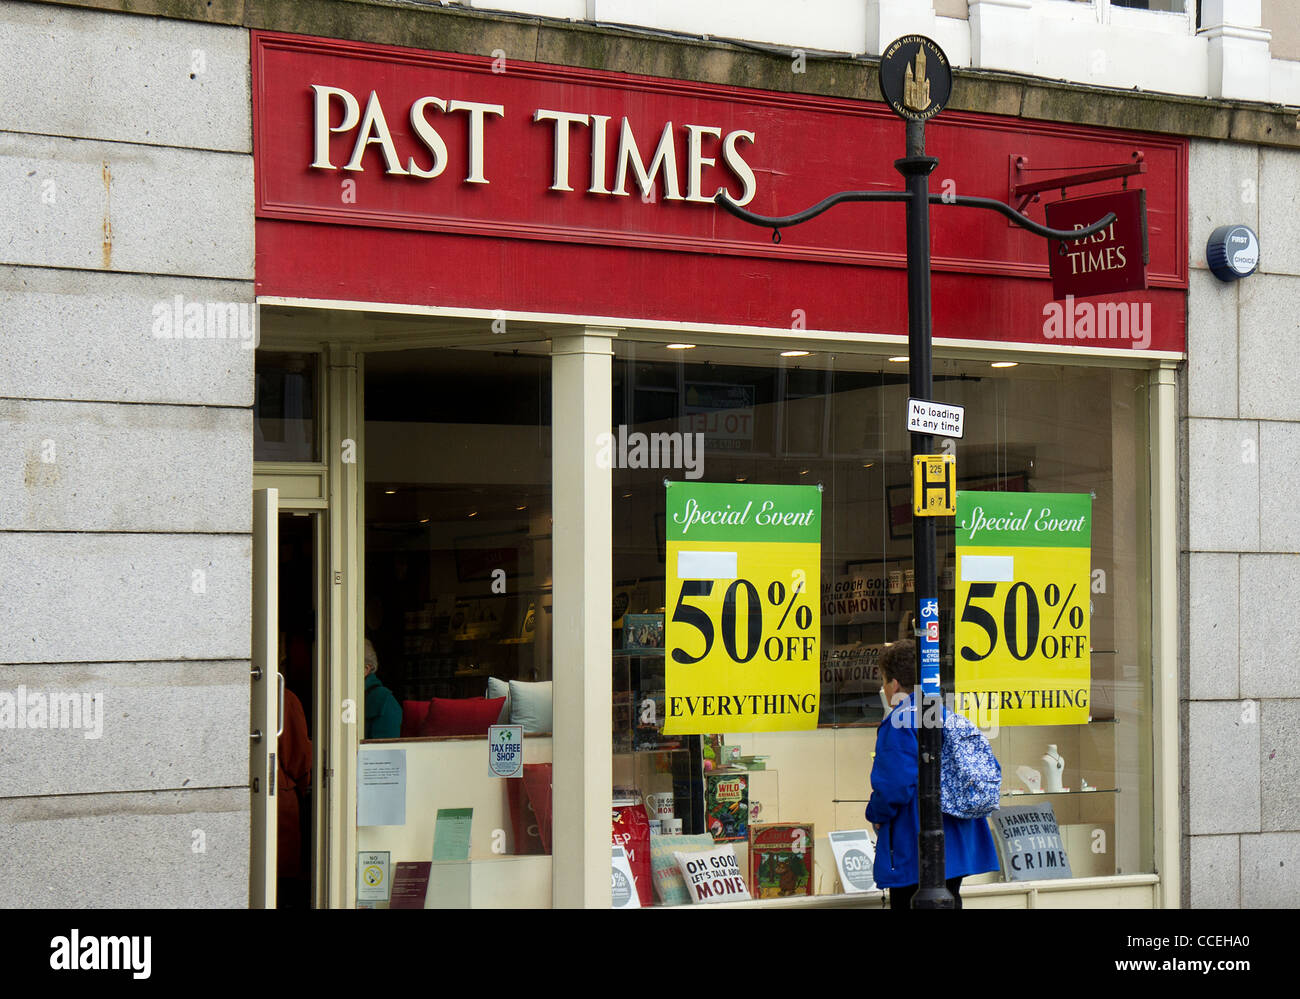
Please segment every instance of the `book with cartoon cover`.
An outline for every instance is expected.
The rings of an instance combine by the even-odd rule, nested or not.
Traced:
[[[748,838],[749,778],[745,771],[705,773],[705,817],[706,831],[710,833],[716,842],[744,841]]]
[[[812,823],[756,823],[749,828],[749,883],[755,898],[772,898],[814,894],[813,873],[814,829]]]

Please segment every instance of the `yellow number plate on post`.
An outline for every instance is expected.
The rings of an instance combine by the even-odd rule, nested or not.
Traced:
[[[954,516],[956,512],[955,457],[947,454],[934,455],[914,455],[914,515],[919,516]]]

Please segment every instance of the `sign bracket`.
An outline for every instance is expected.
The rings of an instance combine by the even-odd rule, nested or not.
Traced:
[[[1022,175],[1030,172],[1060,169],[1055,167],[1032,168],[1028,166],[1029,159],[1026,155],[1010,154],[1010,183],[1009,197],[1018,212],[1023,212],[1030,202],[1039,200],[1040,193],[1060,188],[1063,199],[1068,188],[1123,177],[1124,188],[1127,189],[1127,177],[1147,173],[1147,168],[1143,151],[1135,150],[1132,154],[1132,163],[1095,166],[1082,171],[1041,180],[1022,182]]]

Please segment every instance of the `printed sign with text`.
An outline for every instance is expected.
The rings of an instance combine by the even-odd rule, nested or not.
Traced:
[[[1090,715],[1090,619],[1091,499],[1090,494],[957,492],[956,537],[957,572],[956,589],[955,687],[962,713],[981,724],[1017,725],[1086,724]]]
[[[666,493],[666,734],[742,733],[816,728],[819,694],[821,490],[813,486],[672,482]]]

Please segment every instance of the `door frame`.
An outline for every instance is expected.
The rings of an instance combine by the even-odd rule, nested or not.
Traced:
[[[361,356],[346,344],[263,344],[260,350],[316,353],[318,358],[317,399],[319,462],[253,462],[253,487],[279,489],[279,513],[315,514],[314,538],[317,627],[314,669],[317,686],[313,722],[313,905],[323,908],[352,908],[355,904],[355,879],[349,858],[355,856],[355,762],[364,716],[361,675],[364,640],[364,577],[360,557],[364,519],[364,484]]]
[[[278,621],[278,494],[274,486],[252,490],[252,559],[250,675],[250,866],[248,903],[250,908],[275,908],[277,903],[278,817],[277,783],[278,729],[282,721],[279,698]]]

